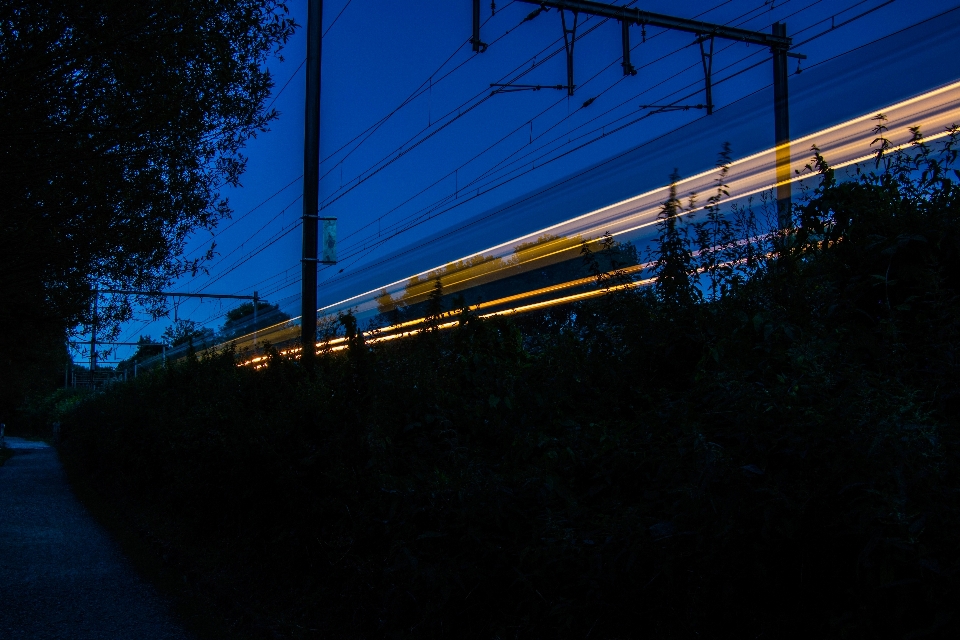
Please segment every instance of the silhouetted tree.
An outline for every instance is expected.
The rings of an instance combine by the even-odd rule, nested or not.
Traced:
[[[138,2],[111,0],[34,1],[0,3],[0,186],[4,194],[0,218],[0,300],[17,300],[15,315],[8,304],[0,305],[0,332],[6,337],[0,351],[0,369],[8,373],[36,354],[15,348],[44,333],[59,345],[73,326],[90,320],[91,293],[95,285],[144,290],[160,288],[177,275],[200,268],[201,261],[183,257],[185,239],[193,230],[213,228],[231,210],[219,190],[225,185],[237,186],[246,161],[241,151],[247,139],[266,128],[277,112],[264,107],[273,83],[264,63],[283,46],[295,27],[282,0],[146,0]],[[130,305],[100,300],[102,332],[131,313]],[[0,387],[18,382],[4,379]]]

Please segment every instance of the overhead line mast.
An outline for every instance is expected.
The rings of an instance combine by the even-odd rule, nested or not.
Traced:
[[[319,152],[320,146],[320,89],[322,38],[322,0],[309,0],[308,5],[306,88],[305,109],[302,239],[301,336],[301,362],[310,367],[316,354],[317,304],[319,180],[320,164]]]
[[[704,69],[706,101],[705,107],[708,115],[713,114],[712,83],[713,41],[719,38],[770,47],[773,56],[774,70],[774,107],[778,217],[780,229],[790,228],[791,222],[790,152],[787,57],[806,59],[805,55],[789,52],[793,40],[786,35],[786,25],[777,21],[773,26],[772,33],[767,33],[646,11],[639,9],[586,0],[518,0],[541,7],[529,17],[551,8],[560,11],[567,55],[567,85],[548,88],[566,88],[570,96],[574,95],[573,51],[577,15],[582,13],[620,22],[623,45],[623,75],[637,75],[630,59],[629,27],[633,25],[657,27],[694,34],[699,45]],[[487,47],[480,36],[480,0],[473,0],[473,35],[471,39],[474,52],[483,53]],[[568,29],[564,11],[573,12],[573,29]],[[529,89],[532,85],[513,88],[513,90]],[[507,92],[510,88],[501,88],[496,92]]]

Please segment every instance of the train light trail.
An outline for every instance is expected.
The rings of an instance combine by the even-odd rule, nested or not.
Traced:
[[[584,242],[594,247],[604,233],[625,240],[643,236],[654,226],[663,203],[669,196],[670,185],[666,185],[591,211],[434,268],[351,297],[317,310],[328,317],[349,311],[362,318],[382,311],[382,304],[409,307],[426,301],[439,278],[444,295],[465,291],[578,258]],[[882,112],[887,128],[884,135],[891,143],[890,153],[910,147],[913,136],[910,127],[919,126],[928,144],[948,136],[950,127],[960,122],[960,82],[953,83],[791,140],[792,159],[788,174],[777,170],[777,154],[783,150],[777,146],[730,162],[726,179],[728,196],[723,199],[727,203],[769,192],[781,186],[817,177],[808,168],[812,153],[805,156],[798,151],[815,146],[835,170],[874,160],[875,118]],[[589,287],[596,279],[582,278],[503,295],[494,300],[469,306],[483,317],[511,315],[600,296],[604,289],[575,290],[579,287]],[[363,335],[371,343],[390,341],[424,331],[424,318],[404,321]],[[680,195],[712,192],[716,187],[716,169],[678,180],[675,186]],[[292,340],[299,329],[296,319],[258,332],[261,338],[279,344]],[[334,353],[347,347],[345,337],[319,343],[317,347]],[[252,334],[232,341],[240,349],[252,345]],[[642,272],[644,265],[635,265],[626,270],[631,276]],[[684,216],[702,209],[703,205],[683,211]],[[453,327],[457,322],[442,323],[437,329]],[[295,357],[297,350],[290,349],[280,352]],[[649,284],[652,280],[642,280],[630,286]],[[247,362],[261,365],[262,356]]]

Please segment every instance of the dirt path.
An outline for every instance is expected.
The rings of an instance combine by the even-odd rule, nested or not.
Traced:
[[[178,640],[190,638],[172,619],[164,602],[136,574],[103,529],[96,523],[77,500],[68,485],[55,450],[46,445],[8,437],[5,443],[16,453],[0,469],[0,638],[40,640],[109,639]]]

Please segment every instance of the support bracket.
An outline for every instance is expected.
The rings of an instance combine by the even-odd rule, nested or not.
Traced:
[[[622,56],[622,64],[624,76],[637,76],[637,69],[632,65],[630,57],[631,52],[629,30],[630,22],[626,20],[621,20],[622,42],[623,53]]]
[[[481,53],[485,52],[489,46],[480,39],[480,28],[481,24],[480,15],[480,0],[473,0],[473,34],[470,40],[472,44],[474,52]]]
[[[531,85],[517,84],[495,83],[491,83],[490,86],[492,88],[491,95],[502,93],[525,91],[538,91],[543,89],[558,90],[569,89],[564,85]]]
[[[578,22],[579,14],[576,10],[572,11],[573,15],[573,20],[571,28],[567,29],[566,12],[562,7],[560,11],[567,62],[567,86],[568,96],[573,96],[575,87],[574,80],[574,46],[576,39],[576,31]]]
[[[707,105],[702,104],[690,105],[659,105],[652,104],[648,105],[640,105],[638,109],[653,109],[649,115],[677,111],[687,111],[691,109],[706,109]]]
[[[700,49],[705,81],[705,98],[707,115],[712,115],[713,111],[712,90],[712,66],[714,51],[714,45],[715,39],[713,35],[705,35],[697,38]],[[709,46],[704,45],[707,40],[709,40]]]

